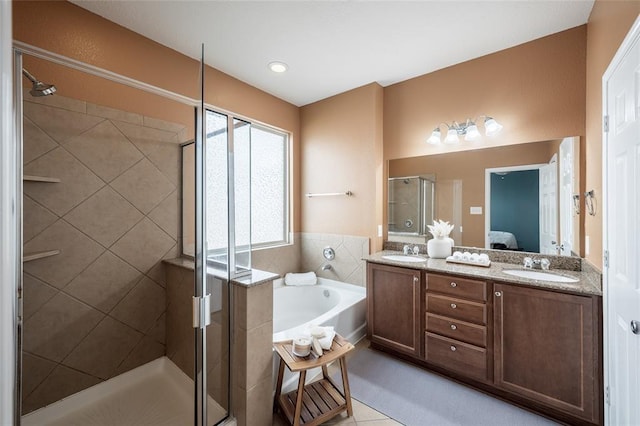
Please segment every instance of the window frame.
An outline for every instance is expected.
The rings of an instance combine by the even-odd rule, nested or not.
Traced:
[[[283,186],[284,193],[282,210],[283,212],[283,234],[281,240],[277,240],[259,243],[251,242],[252,250],[273,248],[291,244],[291,191],[291,134],[283,130],[261,123],[250,121],[252,131],[254,127],[260,130],[283,136],[283,161],[284,166],[283,175],[284,179]],[[252,144],[255,143],[252,136]]]

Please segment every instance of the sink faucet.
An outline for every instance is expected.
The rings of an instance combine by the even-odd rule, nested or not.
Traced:
[[[523,267],[526,269],[537,269],[548,270],[550,266],[550,262],[549,260],[545,258],[537,259],[533,259],[530,257],[525,257],[523,260]]]
[[[403,253],[404,255],[408,255],[412,254],[411,247],[408,245],[404,245],[403,248]]]

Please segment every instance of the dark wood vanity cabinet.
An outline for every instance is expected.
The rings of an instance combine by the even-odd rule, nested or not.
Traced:
[[[476,380],[487,381],[491,380],[491,340],[487,339],[489,323],[488,319],[487,290],[488,285],[485,281],[440,274],[426,273],[425,278],[425,357],[426,361]]]
[[[599,357],[597,349],[599,344],[599,328],[597,323],[600,319],[598,298],[561,293],[533,288],[496,283],[493,288],[494,310],[494,382],[497,387],[572,414],[597,424],[599,417]]]
[[[367,334],[370,341],[390,349],[416,357],[421,356],[421,323],[420,319],[421,305],[421,271],[372,263],[368,263],[367,272]]]
[[[538,288],[378,264],[369,262],[367,271],[368,337],[374,346],[407,355],[417,363],[501,397],[571,424],[602,424],[601,341],[601,297],[574,294]]]

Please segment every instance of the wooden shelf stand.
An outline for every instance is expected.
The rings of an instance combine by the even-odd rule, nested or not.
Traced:
[[[346,363],[346,354],[354,349],[353,345],[337,334],[329,351],[325,351],[322,357],[317,356],[312,352],[308,357],[299,357],[292,353],[292,341],[274,343],[274,347],[280,358],[279,370],[274,405],[274,411],[280,409],[283,415],[291,425],[296,426],[303,425],[312,426],[321,424],[343,411],[347,411],[348,417],[353,415]],[[297,389],[285,394],[281,394],[285,364],[293,372],[299,372],[300,376]],[[339,360],[344,393],[340,388],[329,376],[327,368],[328,363]],[[322,367],[322,378],[305,386],[306,374],[307,370],[316,367]]]

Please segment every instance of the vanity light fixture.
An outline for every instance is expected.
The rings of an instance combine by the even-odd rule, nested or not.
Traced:
[[[454,144],[459,143],[459,137],[464,136],[465,141],[473,141],[479,139],[481,135],[476,122],[477,119],[468,119],[465,122],[461,124],[455,121],[451,124],[445,123],[440,123],[447,126],[448,130],[444,142],[446,144]],[[481,116],[477,118],[484,118],[485,135],[490,136],[494,136],[504,127],[498,123],[495,119],[489,116]],[[439,126],[433,130],[431,136],[427,139],[427,143],[436,145],[441,143],[441,136],[442,134]]]
[[[277,73],[283,73],[287,71],[289,66],[285,63],[280,61],[273,61],[268,64],[269,69],[274,72]]]

